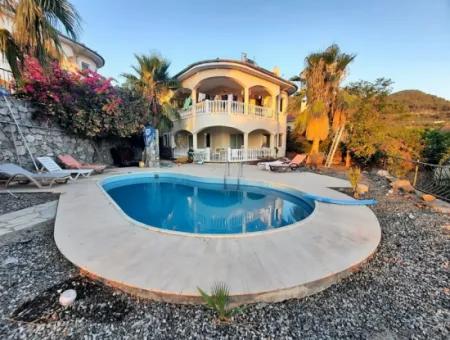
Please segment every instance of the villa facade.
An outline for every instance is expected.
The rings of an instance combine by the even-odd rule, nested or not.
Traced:
[[[60,34],[61,49],[62,51],[63,57],[61,61],[61,65],[63,68],[71,71],[89,69],[95,71],[104,66],[105,62],[104,58],[98,53],[85,45],[70,38],[64,35]],[[8,83],[13,79],[9,64],[4,56],[0,54],[0,85],[8,87]],[[11,31],[12,29],[12,20],[8,17],[0,18],[0,28],[4,28]]]
[[[172,148],[174,157],[186,156],[190,148],[197,155],[201,155],[205,161],[244,161],[284,155],[286,146],[287,108],[289,95],[293,94],[297,89],[295,84],[280,77],[277,69],[272,72],[257,66],[250,60],[245,58],[241,61],[220,59],[203,61],[190,65],[176,75],[181,84],[182,89],[188,96],[180,113],[180,118],[174,121],[172,130],[164,135],[163,144]]]

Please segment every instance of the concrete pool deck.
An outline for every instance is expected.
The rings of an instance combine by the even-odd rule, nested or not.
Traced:
[[[380,241],[381,235],[379,224],[373,212],[366,206],[341,206],[316,202],[315,211],[307,219],[289,227],[261,233],[232,237],[198,237],[189,235],[169,233],[136,225],[124,216],[98,185],[99,181],[112,175],[132,172],[155,171],[180,173],[204,177],[223,178],[224,164],[187,165],[158,169],[146,169],[130,168],[115,169],[103,175],[82,179],[68,185],[58,186],[56,190],[61,192],[55,223],[55,241],[62,254],[89,275],[128,292],[157,300],[180,303],[195,303],[200,302],[197,286],[207,291],[217,282],[226,282],[235,303],[268,302],[306,296],[324,289],[355,270],[374,253]],[[244,179],[275,183],[310,193],[335,198],[349,198],[329,187],[349,187],[348,181],[331,177],[304,172],[276,173],[262,171],[253,166],[244,166]]]

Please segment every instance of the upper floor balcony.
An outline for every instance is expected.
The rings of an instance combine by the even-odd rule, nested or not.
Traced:
[[[183,90],[185,97],[181,106],[184,108],[179,111],[181,119],[188,119],[195,115],[230,115],[234,116],[262,118],[276,120],[279,113],[285,113],[287,105],[287,93],[280,91],[280,87],[263,81],[263,80],[251,78],[251,82],[246,79],[244,74],[235,74],[235,77],[210,75],[204,77],[191,86],[185,86],[191,84],[184,84]]]
[[[267,107],[251,104],[246,104],[243,102],[228,100],[209,100],[207,99],[180,111],[180,119],[188,118],[195,114],[227,114],[248,115],[252,115],[257,117],[270,118],[274,118],[274,112],[271,107]]]

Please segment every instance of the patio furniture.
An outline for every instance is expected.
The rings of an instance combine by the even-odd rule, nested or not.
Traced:
[[[273,164],[269,165],[270,170],[276,172],[285,172],[297,169],[298,168],[305,162],[307,158],[307,154],[297,154],[290,162],[283,164]]]
[[[268,161],[258,162],[257,165],[258,169],[262,170],[266,170],[269,171],[270,169],[270,165],[280,165],[287,164],[291,161],[288,158],[284,157],[274,161]]]
[[[72,177],[70,178],[74,180],[75,180],[79,178],[79,176],[88,177],[89,177],[94,170],[92,169],[69,169],[71,170],[62,169],[51,157],[45,156],[43,157],[37,157],[37,159],[42,165],[49,173],[66,174]]]
[[[6,183],[7,188],[12,181],[22,183],[26,183],[31,182],[40,188],[45,184],[49,185],[50,187],[55,183],[66,183],[71,177],[70,175],[63,173],[33,173],[17,165],[10,163],[0,164],[0,173],[5,175],[9,178]]]
[[[107,165],[97,164],[81,163],[73,157],[70,155],[67,154],[63,155],[59,155],[58,158],[60,161],[66,168],[71,169],[92,169],[97,173],[101,173],[105,170],[106,166]]]

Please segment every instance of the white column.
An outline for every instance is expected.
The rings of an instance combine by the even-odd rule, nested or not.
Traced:
[[[277,97],[276,95],[272,95],[272,108],[273,116],[271,117],[277,117],[277,111],[278,113],[277,106],[277,102],[278,104]]]
[[[191,92],[192,104],[192,114],[195,114],[195,108],[197,101],[197,91],[195,87],[194,90],[193,88]]]
[[[246,160],[248,159],[248,138],[249,134],[247,132],[245,133],[244,133],[243,137],[244,141],[243,139],[244,145],[244,153],[243,157],[245,161]]]
[[[246,87],[244,89],[244,112],[245,114],[249,114],[249,89],[250,88]]]
[[[193,146],[194,152],[197,148],[197,133],[193,133]]]
[[[275,134],[271,134],[270,137],[270,148],[274,148],[276,146],[275,143]]]

